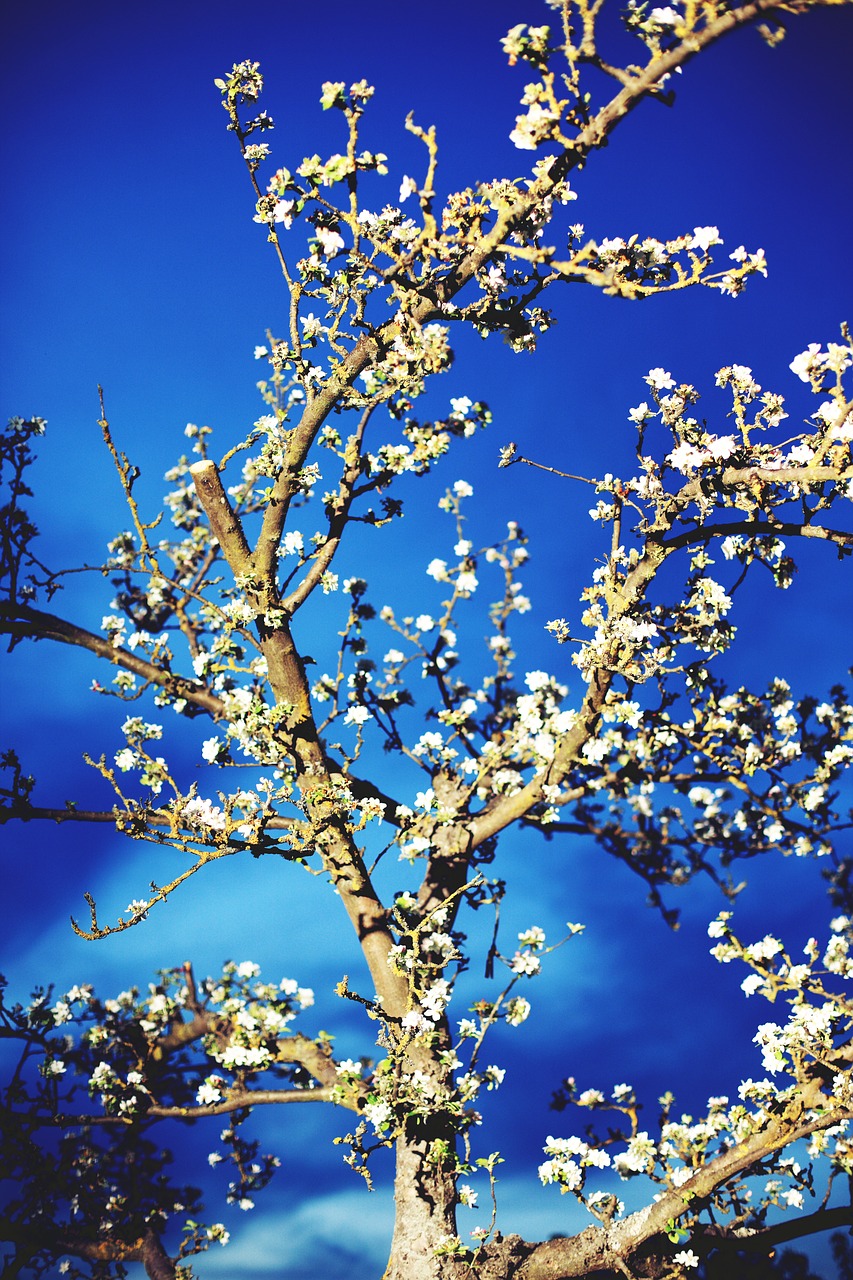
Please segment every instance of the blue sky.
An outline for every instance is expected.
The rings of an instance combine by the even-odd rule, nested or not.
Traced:
[[[2,182],[2,353],[4,413],[48,418],[33,506],[47,563],[97,563],[126,516],[97,425],[99,382],[118,443],[144,470],[141,492],[155,511],[188,421],[211,424],[221,444],[239,438],[261,411],[252,348],[282,324],[287,301],[262,230],[252,223],[253,198],[212,79],[246,56],[262,61],[276,164],[341,148],[340,120],[318,108],[321,81],[368,79],[378,90],[365,118],[365,144],[390,155],[387,201],[423,158],[402,125],[407,112],[438,129],[441,191],[524,171],[531,158],[508,142],[525,73],[508,69],[498,41],[513,23],[549,21],[537,0],[407,5],[164,3],[66,6],[51,0],[4,17]],[[532,358],[470,337],[456,341],[457,361],[424,402],[439,414],[453,395],[488,401],[495,424],[411,492],[394,544],[373,542],[341,567],[369,578],[377,605],[397,593],[418,609],[441,596],[423,569],[453,544],[453,527],[435,506],[446,485],[462,476],[474,485],[468,536],[488,543],[516,518],[531,536],[530,613],[519,628],[531,660],[579,689],[568,655],[543,634],[547,618],[569,615],[601,549],[584,492],[541,472],[496,469],[497,449],[512,438],[528,456],[569,471],[599,475],[631,463],[627,410],[648,395],[642,376],[655,365],[709,390],[709,413],[725,409],[710,388],[721,364],[749,364],[763,386],[802,396],[787,363],[810,342],[834,341],[853,297],[849,228],[853,177],[846,161],[853,15],[848,7],[792,20],[789,38],[773,51],[747,30],[687,68],[673,109],[647,102],[571,182],[580,196],[571,213],[593,236],[672,235],[718,224],[728,253],[738,245],[765,248],[771,272],[734,301],[708,289],[630,304],[575,287],[554,300],[559,321]],[[707,955],[706,924],[722,903],[703,889],[682,898],[683,928],[673,935],[642,904],[643,888],[585,845],[508,835],[497,865],[514,890],[505,937],[535,921],[557,936],[566,918],[586,921],[588,932],[552,957],[527,1028],[494,1043],[508,1082],[485,1111],[495,1125],[483,1148],[505,1153],[501,1229],[542,1236],[583,1225],[553,1189],[536,1189],[535,1169],[545,1137],[567,1121],[546,1108],[562,1074],[602,1088],[628,1078],[653,1101],[667,1087],[691,1110],[761,1067],[749,1040],[763,1016]],[[342,1055],[370,1051],[363,1029],[330,999],[332,985],[356,964],[346,933],[330,921],[319,956],[308,920],[326,907],[319,883],[261,862],[217,864],[142,927],[93,947],[73,937],[67,922],[88,889],[115,914],[170,866],[169,855],[125,843],[107,829],[9,825],[3,830],[8,888],[1,903],[6,971],[20,996],[36,981],[95,981],[106,994],[189,958],[205,973],[228,957],[257,959],[271,978],[287,973],[318,990],[318,1026],[337,1021]],[[388,1205],[366,1194],[318,1138],[346,1122],[311,1113],[262,1118],[280,1142],[286,1167],[234,1249],[199,1265],[199,1275],[307,1277],[311,1248],[324,1239],[326,1277],[375,1275],[386,1242]],[[99,807],[110,801],[80,754],[116,750],[122,710],[87,693],[95,660],[42,646],[19,646],[3,668],[4,734],[40,782],[35,798],[48,805],[78,794]],[[736,678],[760,685],[773,673],[821,696],[849,665],[850,586],[827,548],[817,548],[786,595],[761,592],[739,612]],[[822,914],[816,868],[791,863],[751,867],[745,932],[775,927],[796,946]],[[90,573],[71,579],[55,609],[96,630],[111,592]],[[356,1224],[367,1242],[355,1260],[334,1253],[342,1224]],[[292,1254],[268,1265],[285,1227]],[[323,1196],[305,1195],[306,1176],[323,1186]],[[395,774],[401,793],[423,782]]]

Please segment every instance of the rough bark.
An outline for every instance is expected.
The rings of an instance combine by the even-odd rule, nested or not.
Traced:
[[[447,1257],[435,1256],[436,1249],[456,1234],[455,1207],[455,1178],[451,1172],[431,1162],[430,1157],[432,1139],[429,1134],[414,1129],[398,1138],[395,1183],[395,1224],[390,1257],[383,1280],[441,1280],[448,1275]]]

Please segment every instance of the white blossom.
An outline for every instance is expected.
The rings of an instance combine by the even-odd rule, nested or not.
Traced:
[[[674,387],[675,383],[670,374],[670,373],[659,367],[651,369],[644,379],[652,389],[659,391],[669,389]]]
[[[712,245],[721,243],[717,226],[710,226],[706,227],[695,227],[691,241],[691,248],[697,248],[706,254]],[[654,10],[650,16],[654,17],[655,13],[662,12],[658,10]]]

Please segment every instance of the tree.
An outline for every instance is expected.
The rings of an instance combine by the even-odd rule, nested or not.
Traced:
[[[853,542],[842,511],[850,495],[852,419],[842,380],[853,362],[849,333],[793,354],[792,373],[820,399],[802,430],[742,364],[717,371],[733,423],[698,418],[699,391],[660,366],[647,372],[645,400],[628,412],[636,455],[626,476],[559,474],[602,529],[599,557],[578,619],[550,618],[555,666],[578,675],[572,701],[562,678],[518,663],[511,634],[525,615],[526,538],[517,524],[482,549],[465,532],[471,485],[452,480],[441,503],[455,533],[453,551],[428,562],[442,602],[412,616],[370,602],[369,563],[400,522],[400,479],[430,474],[448,451],[489,423],[487,404],[457,397],[443,416],[416,417],[416,401],[450,362],[454,325],[530,353],[554,318],[540,303],[564,281],[634,300],[703,285],[734,296],[767,267],[761,250],[735,249],[720,270],[711,260],[720,232],[710,225],[669,240],[593,239],[568,217],[581,171],[635,107],[669,97],[673,75],[732,29],[757,21],[772,44],[781,15],[817,5],[743,5],[629,10],[623,21],[640,62],[610,63],[600,9],[566,5],[552,27],[514,26],[503,49],[530,76],[512,138],[520,153],[540,151],[524,177],[477,184],[438,202],[436,134],[410,118],[425,161],[388,204],[386,156],[363,148],[360,125],[373,91],[366,82],[323,84],[322,106],[344,117],[343,150],[273,171],[259,65],[242,61],[217,82],[290,303],[287,331],[263,346],[265,414],[215,457],[208,427],[187,428],[195,455],[169,473],[171,533],[138,502],[139,469],[116,441],[102,396],[100,426],[131,513],[101,567],[115,598],[98,632],[53,610],[65,576],[40,561],[26,502],[39,418],[13,419],[2,444],[4,587],[0,626],[13,648],[31,639],[81,647],[118,673],[95,692],[157,710],[123,709],[124,747],[90,762],[113,794],[112,810],[39,802],[23,761],[7,751],[4,818],[112,824],[124,836],[176,852],[176,875],[136,897],[118,922],[105,922],[92,898],[77,933],[93,940],[134,929],[203,868],[230,856],[272,857],[322,878],[333,912],[348,916],[365,979],[341,978],[336,992],[376,1033],[373,1059],[344,1056],[310,1017],[314,994],[296,980],[268,983],[251,962],[228,962],[217,979],[203,980],[188,963],[164,970],[148,989],[102,1000],[88,985],[2,1005],[6,1040],[21,1047],[3,1099],[13,1183],[1,1222],[12,1274],[114,1275],[136,1261],[156,1280],[187,1273],[186,1259],[228,1236],[156,1138],[163,1120],[211,1127],[212,1161],[231,1165],[230,1202],[249,1204],[273,1177],[276,1161],[251,1134],[257,1108],[312,1101],[351,1112],[346,1159],[367,1181],[386,1147],[394,1152],[396,1219],[386,1280],[450,1277],[679,1276],[748,1242],[759,1246],[852,1222],[849,1208],[829,1200],[838,1174],[852,1172],[845,1132],[850,1116],[850,865],[833,845],[848,823],[839,803],[853,714],[844,690],[800,698],[778,677],[761,693],[724,684],[734,595],[765,569],[783,590],[796,569],[790,546],[812,539],[842,560]],[[497,1233],[496,1219],[463,1241],[455,1217],[476,1171],[494,1205],[499,1157],[477,1133],[477,1099],[503,1082],[482,1048],[499,1024],[519,1029],[529,1016],[528,983],[582,924],[555,940],[533,923],[508,943],[497,926],[506,883],[491,870],[499,837],[516,825],[553,837],[584,836],[639,875],[667,922],[677,923],[667,890],[709,875],[726,903],[709,928],[717,960],[746,965],[745,992],[791,1006],[787,1020],[763,1022],[756,1036],[768,1078],[743,1083],[738,1100],[712,1098],[704,1118],[678,1117],[665,1093],[657,1126],[644,1125],[633,1089],[563,1081],[554,1106],[584,1117],[547,1142],[539,1179],[578,1200],[592,1218],[585,1230],[537,1243]],[[779,937],[742,941],[735,929],[735,861],[793,853],[829,862],[832,922],[801,959]],[[182,724],[202,721],[201,756],[216,774],[199,785],[160,719],[166,710]],[[609,1172],[650,1183],[646,1207],[627,1214]],[[494,584],[484,664],[472,601]],[[801,1207],[820,1179],[819,1209],[780,1229],[774,1209]],[[366,575],[340,580],[338,563],[351,541],[361,549]],[[486,973],[470,1003],[459,1006],[471,953]],[[394,794],[405,764],[424,788],[405,804]],[[497,465],[520,468],[529,461],[507,443]],[[347,602],[330,629],[327,596]],[[328,925],[324,914],[313,933],[320,952]]]

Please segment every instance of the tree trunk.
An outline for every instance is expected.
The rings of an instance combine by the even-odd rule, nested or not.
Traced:
[[[430,1156],[435,1136],[422,1126],[414,1126],[398,1139],[395,1184],[395,1225],[389,1262],[382,1280],[442,1280],[448,1273],[446,1256],[435,1257],[435,1251],[456,1235],[455,1207],[456,1203],[455,1178],[449,1166],[438,1164]]]

